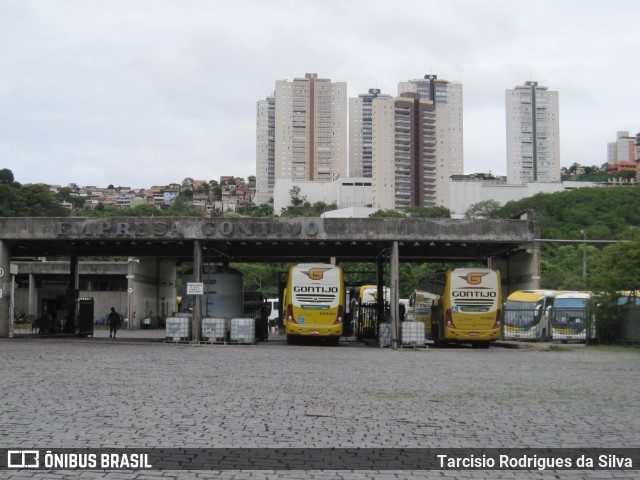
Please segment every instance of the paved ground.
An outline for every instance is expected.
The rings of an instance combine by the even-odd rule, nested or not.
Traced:
[[[0,399],[0,448],[145,447],[310,447],[463,447],[474,448],[537,447],[640,447],[640,354],[577,347],[565,350],[493,348],[486,350],[463,348],[405,350],[395,351],[350,344],[333,347],[305,345],[287,346],[280,336],[254,346],[166,344],[151,339],[163,337],[161,330],[119,332],[117,340],[108,339],[108,332],[96,331],[94,338],[17,338],[0,340]],[[325,479],[478,478],[638,478],[639,472],[601,471],[544,472],[500,471],[393,471],[389,472],[343,471],[230,471],[52,472],[0,471],[0,478],[141,478]]]

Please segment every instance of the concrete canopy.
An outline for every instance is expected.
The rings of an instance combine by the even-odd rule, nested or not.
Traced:
[[[533,222],[525,220],[495,219],[465,220],[405,218],[374,218],[356,219],[334,218],[216,218],[212,219],[171,217],[115,217],[111,218],[0,218],[0,239],[10,251],[12,257],[63,256],[152,256],[190,259],[193,255],[195,240],[200,241],[206,261],[254,262],[285,262],[320,261],[335,257],[341,262],[373,260],[393,242],[398,242],[400,262],[434,261],[439,262],[462,261],[482,261],[489,257],[507,257],[515,251],[525,248],[535,240]]]

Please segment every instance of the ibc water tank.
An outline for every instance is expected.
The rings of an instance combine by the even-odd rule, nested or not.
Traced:
[[[204,265],[202,275],[203,289],[204,293],[202,297],[201,310],[202,317],[241,317],[243,313],[243,278],[241,272],[233,268],[217,265]],[[194,302],[194,295],[186,295],[186,284],[193,281],[193,274],[184,276],[185,284],[185,294],[182,299],[181,306],[182,311],[189,311],[193,308]]]

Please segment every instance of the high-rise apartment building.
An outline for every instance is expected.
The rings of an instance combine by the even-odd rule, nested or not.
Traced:
[[[259,204],[270,203],[273,197],[275,181],[275,96],[270,96],[263,100],[257,101],[256,124],[256,191],[254,203]]]
[[[257,168],[267,172],[264,182],[257,179],[256,203],[268,201],[270,184],[268,171],[273,163],[273,183],[282,178],[305,181],[330,182],[347,175],[347,87],[345,82],[332,82],[328,79],[321,79],[314,73],[307,73],[304,78],[296,78],[292,81],[282,80],[276,81],[275,92],[273,98],[273,115],[269,99],[258,102],[258,117],[257,121],[258,135],[273,128],[273,158],[259,152],[269,150],[263,146],[257,153]],[[267,166],[260,166],[261,161],[265,162]]]
[[[438,182],[438,154],[438,134],[437,130],[438,122],[448,117],[440,118],[436,106],[429,100],[421,99],[419,93],[409,92],[395,98],[377,98],[372,103],[372,130],[373,134],[372,167],[373,206],[381,209],[404,210],[409,206],[431,207],[448,205],[448,176],[445,182]]]
[[[513,89],[506,91],[507,170],[507,182],[511,184],[524,184],[532,182],[560,182],[559,104],[557,91],[551,91],[545,86],[540,86],[534,81],[529,81],[523,86],[517,86]]]
[[[332,181],[347,174],[347,89],[346,82],[332,82],[328,79],[319,79],[315,73],[307,73],[304,78],[296,78],[291,82],[284,80],[276,82],[275,101],[275,178],[288,178],[312,181]]]
[[[349,177],[364,177],[368,178],[372,177],[372,149],[373,145],[372,120],[372,104],[374,99],[379,98],[390,98],[390,95],[381,94],[379,89],[369,89],[368,94],[361,94],[356,98],[349,98]]]
[[[399,95],[408,92],[418,93],[421,99],[429,100],[435,104],[441,118],[438,124],[438,141],[441,147],[441,156],[438,157],[439,180],[448,183],[450,175],[462,175],[464,171],[464,139],[463,116],[463,90],[462,83],[437,78],[435,74],[426,74],[423,79],[417,79],[399,83],[398,90]]]
[[[638,167],[637,147],[636,145],[637,141],[636,137],[629,136],[629,131],[618,131],[616,141],[607,144],[607,160],[609,172],[630,171],[637,171]]]

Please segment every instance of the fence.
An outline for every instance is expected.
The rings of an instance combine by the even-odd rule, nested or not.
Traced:
[[[379,335],[379,324],[383,322],[388,322],[390,317],[390,309],[388,303],[385,303],[384,308],[383,318],[379,320],[378,317],[378,306],[374,303],[360,305],[358,311],[358,318],[356,328],[356,334],[359,339],[377,339]]]
[[[596,337],[596,333],[594,317],[590,313],[587,308],[560,308],[552,307],[549,314],[551,329],[551,339],[555,341],[560,341],[564,343],[573,342],[585,342]]]

